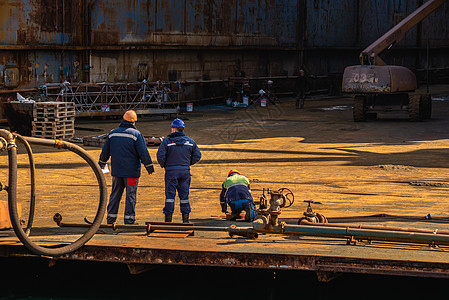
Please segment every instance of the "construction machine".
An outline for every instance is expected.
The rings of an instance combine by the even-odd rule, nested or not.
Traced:
[[[430,119],[432,111],[431,97],[429,93],[421,94],[417,93],[417,82],[416,75],[406,67],[400,66],[388,65],[378,56],[383,52],[393,46],[403,38],[406,33],[439,7],[447,1],[445,0],[429,0],[387,32],[364,50],[360,54],[360,65],[346,67],[343,75],[342,92],[346,94],[354,94],[353,117],[355,122],[365,121],[369,115],[376,115],[382,112],[407,112],[411,121],[420,121],[424,119]]]

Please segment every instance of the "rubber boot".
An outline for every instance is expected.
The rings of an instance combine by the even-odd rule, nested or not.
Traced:
[[[189,223],[189,214],[182,214],[182,222],[185,223]]]
[[[172,214],[165,214],[165,222],[172,222]]]

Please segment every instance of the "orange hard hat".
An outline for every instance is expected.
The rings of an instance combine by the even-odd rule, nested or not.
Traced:
[[[133,110],[129,110],[128,112],[127,110],[123,116],[123,118],[125,121],[132,122],[136,122],[137,120],[137,115],[135,111]]]
[[[228,178],[231,174],[236,173],[240,175],[242,174],[237,170],[233,169],[229,171],[228,176]]]

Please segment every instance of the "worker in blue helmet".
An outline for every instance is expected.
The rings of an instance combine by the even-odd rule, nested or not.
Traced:
[[[172,222],[172,216],[174,211],[176,191],[178,191],[178,196],[180,200],[180,208],[182,215],[182,219],[183,223],[189,223],[189,215],[191,211],[189,200],[189,191],[191,179],[190,166],[198,162],[201,158],[201,153],[195,141],[189,137],[184,133],[185,125],[181,119],[175,119],[171,124],[171,133],[162,142],[157,152],[157,159],[161,167],[165,169],[165,205],[163,211],[165,218],[165,222]]]

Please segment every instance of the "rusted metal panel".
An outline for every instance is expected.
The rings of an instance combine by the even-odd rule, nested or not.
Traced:
[[[262,21],[269,23],[274,21],[274,29],[273,29],[276,33],[276,37],[279,45],[284,46],[289,46],[294,47],[298,46],[298,43],[303,40],[303,32],[299,32],[300,26],[300,22],[304,21],[298,19],[298,12],[304,8],[299,6],[302,1],[290,0],[286,0],[282,1],[276,1],[276,7],[273,15],[271,10],[270,18],[266,18]]]
[[[376,1],[363,1],[339,0],[335,1],[319,0],[306,0],[307,20],[307,46],[312,47],[345,47],[358,46],[365,47],[370,44],[389,30],[417,8],[417,1],[398,0],[392,1],[388,0]],[[400,45],[415,46],[416,42],[417,28],[408,33]]]
[[[357,42],[357,38],[358,26],[356,17],[357,15],[357,3],[351,0],[339,0],[335,1],[319,0],[307,0],[305,4],[307,22],[306,25],[306,47],[345,47],[354,46]]]
[[[0,83],[7,88],[25,88],[37,86],[48,82],[77,81],[107,82],[175,79],[181,80],[224,79],[234,75],[237,70],[244,70],[248,76],[281,76],[297,74],[299,64],[305,65],[310,74],[342,73],[345,66],[357,63],[358,52],[372,42],[420,4],[422,0],[409,1],[401,0],[390,1],[310,0],[189,0],[149,1],[137,0],[129,1],[107,0],[96,1],[76,0],[11,0],[0,3],[0,45],[5,45],[0,54]],[[431,45],[448,47],[449,35],[449,4],[445,5],[422,24],[422,33],[417,29],[409,33],[400,45],[415,49],[398,52],[393,51],[387,59],[387,63],[422,69],[427,65],[425,55],[421,53],[417,59],[416,46],[425,47],[428,36]],[[438,52],[431,52],[430,68],[442,68],[449,66],[449,62],[443,48]],[[11,81],[5,86],[5,73],[16,74],[18,69],[19,82]],[[249,47],[269,50],[247,51]],[[336,53],[335,49],[346,49]],[[31,47],[48,47],[43,49]]]
[[[371,1],[367,0],[365,1],[360,1],[357,13],[359,32],[359,45],[364,46],[368,46],[401,21],[419,7],[419,1],[397,0],[387,0]],[[407,46],[415,46],[417,39],[417,27],[409,31],[404,38],[398,45]]]
[[[449,46],[449,3],[447,2],[437,10],[430,15],[427,19],[423,20],[422,24],[421,45],[425,46],[428,44],[431,46]]]
[[[53,44],[57,45],[72,44],[72,33],[80,33],[82,24],[79,20],[80,16],[80,0],[76,1],[58,0],[29,0],[25,1],[13,0],[0,2],[0,38],[1,44],[16,45],[45,44]],[[75,24],[78,28],[71,27]]]
[[[163,51],[153,50],[153,51],[115,52],[92,52],[91,61],[92,68],[90,74],[92,82],[112,82],[121,81],[136,82],[144,79],[148,81],[165,80],[192,80],[215,79],[224,79],[234,76],[237,71],[242,70],[250,77],[285,75],[293,75],[297,65],[297,54],[293,51],[282,52],[276,54],[263,51],[242,52],[228,51],[213,51],[203,52],[180,50]]]
[[[199,266],[281,270],[294,270],[324,272],[402,276],[428,278],[449,278],[449,265],[445,263],[421,262],[406,260],[370,259],[358,259],[340,256],[295,255],[286,253],[280,254],[247,253],[235,252],[193,251],[182,250],[129,248],[123,247],[101,247],[87,245],[73,253],[58,258],[58,260],[93,262],[102,262],[132,264],[138,264],[142,270],[147,266],[163,265],[180,266]],[[21,257],[28,258],[29,254],[24,246],[3,244],[0,248],[0,257]],[[47,261],[49,257],[37,257],[35,258]]]
[[[236,0],[230,1],[220,0],[214,1],[184,0],[154,1],[98,1],[91,6],[91,40],[94,45],[110,45],[143,43],[148,44],[186,46],[254,46],[279,45],[277,41],[284,45],[294,46],[297,42],[297,21],[298,2],[293,0],[284,0],[280,2],[272,0]],[[286,30],[275,30],[280,26]]]
[[[97,1],[91,10],[92,17],[90,21],[92,25],[92,43],[100,45],[110,45],[129,44],[134,45],[151,43],[151,33],[157,30],[158,14],[158,8],[156,5],[158,1]]]
[[[249,268],[274,270],[278,269],[289,270],[323,271],[349,273],[406,276],[436,278],[449,278],[449,265],[445,263],[420,262],[407,260],[369,259],[358,259],[340,256],[325,256],[309,255],[250,253],[234,252],[200,251],[160,249],[131,248],[125,247],[103,247],[86,245],[73,253],[57,258],[63,260],[88,261],[95,261],[117,263],[156,265],[200,266]],[[0,254],[5,257],[27,255],[26,249],[22,246],[13,246],[3,245],[0,249]]]
[[[77,52],[45,51],[0,51],[0,62],[1,78],[0,82],[7,88],[19,88],[37,87],[46,83],[57,82],[61,82],[65,80],[74,81],[80,81],[82,73],[80,59]],[[9,74],[15,74],[15,80],[9,79]],[[13,83],[17,80],[17,84]]]

